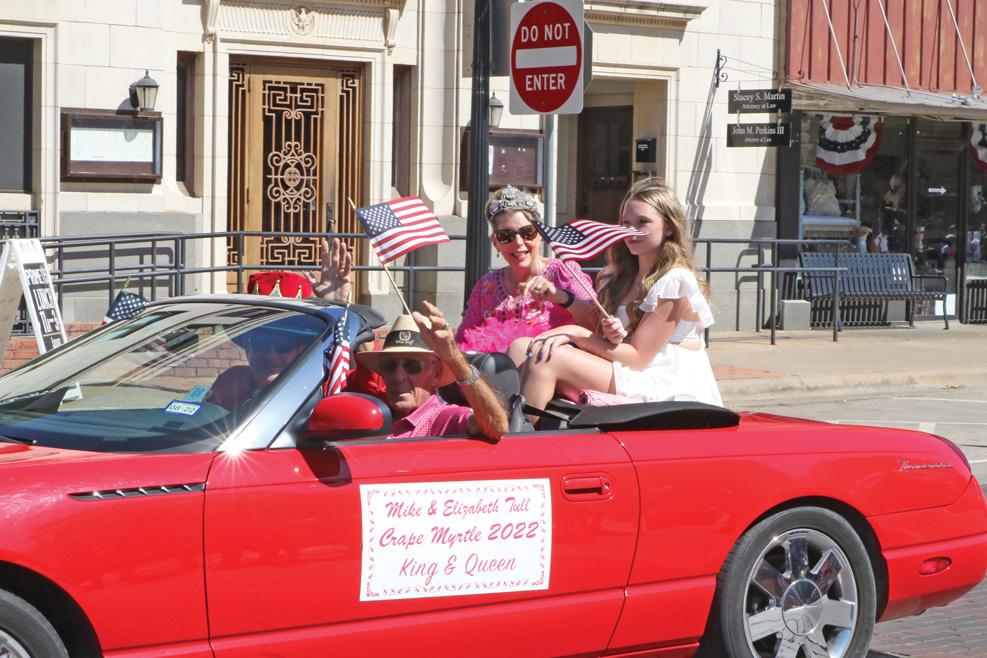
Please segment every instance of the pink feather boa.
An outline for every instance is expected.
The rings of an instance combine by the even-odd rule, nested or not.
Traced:
[[[487,317],[484,323],[464,330],[462,338],[459,342],[459,347],[465,351],[486,352],[506,352],[512,341],[518,338],[537,336],[546,329],[541,323],[531,323],[520,321],[515,318],[504,320],[498,320],[495,316]]]

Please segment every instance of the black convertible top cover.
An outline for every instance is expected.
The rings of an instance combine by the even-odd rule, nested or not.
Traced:
[[[585,407],[567,423],[569,428],[583,428],[596,427],[602,430],[640,430],[705,429],[732,427],[739,425],[739,416],[736,412],[722,407],[698,402],[684,401],[664,401],[593,407]]]

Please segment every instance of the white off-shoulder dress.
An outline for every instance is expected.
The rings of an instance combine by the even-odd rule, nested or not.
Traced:
[[[644,312],[654,311],[661,299],[675,299],[686,298],[698,321],[682,320],[676,326],[668,342],[644,370],[636,370],[617,362],[613,363],[616,394],[648,401],[685,400],[696,401],[722,406],[722,401],[705,348],[702,331],[714,323],[712,312],[695,276],[691,271],[683,268],[673,268],[659,279],[647,293],[639,308]],[[629,322],[626,306],[619,306],[615,314],[627,328]],[[681,345],[685,343],[693,343],[692,349]]]

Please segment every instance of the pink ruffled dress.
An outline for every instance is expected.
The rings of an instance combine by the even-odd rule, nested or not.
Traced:
[[[520,337],[535,336],[549,329],[575,323],[573,316],[567,308],[548,300],[536,301],[528,294],[516,299],[507,289],[504,282],[507,267],[487,273],[479,280],[472,291],[456,335],[456,341],[460,348],[466,351],[488,352],[493,351],[506,352],[511,342]],[[575,263],[564,263],[557,259],[546,259],[542,275],[560,289],[567,290],[577,300],[589,301],[593,299],[587,291],[593,291],[592,279]],[[577,278],[585,287],[578,283]]]

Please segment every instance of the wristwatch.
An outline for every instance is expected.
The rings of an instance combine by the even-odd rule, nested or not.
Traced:
[[[566,295],[566,300],[560,303],[559,305],[565,308],[568,308],[574,303],[575,299],[574,295],[568,290],[562,289],[562,290]]]
[[[456,383],[462,386],[471,386],[475,384],[480,378],[480,374],[478,370],[474,365],[470,364],[470,374],[465,380],[456,379]]]

